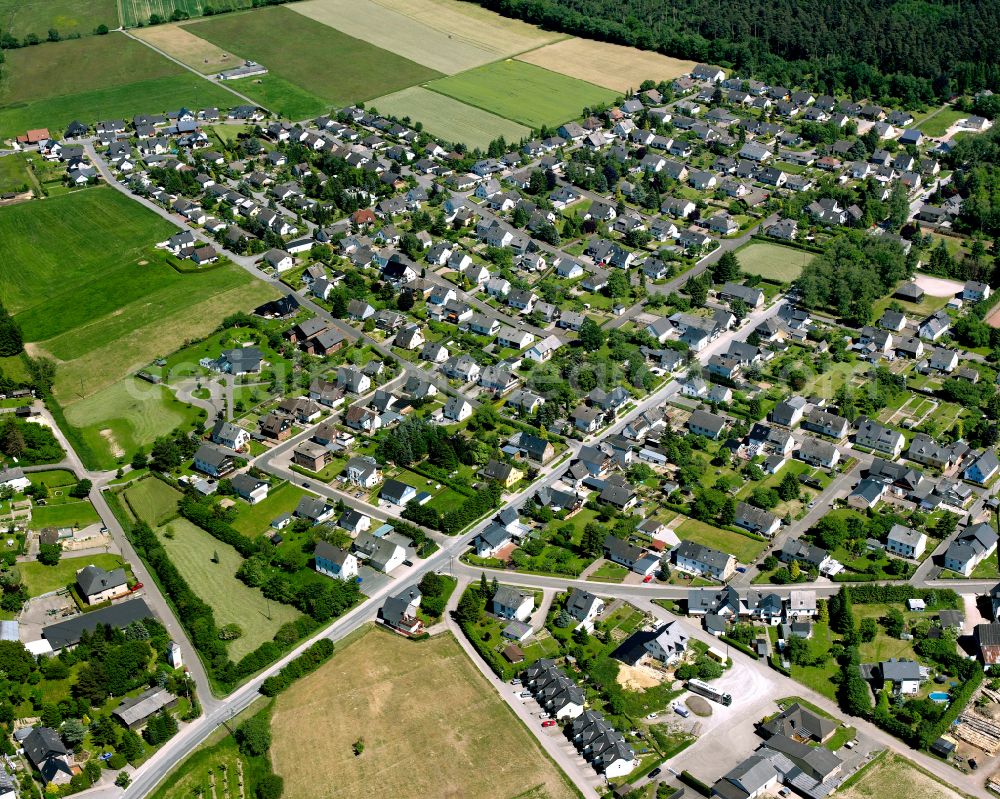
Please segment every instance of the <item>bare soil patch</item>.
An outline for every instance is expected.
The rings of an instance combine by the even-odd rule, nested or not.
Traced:
[[[928,275],[918,274],[914,278],[914,282],[927,294],[936,297],[952,297],[963,290],[964,284],[958,281]]]
[[[520,60],[621,92],[637,88],[645,80],[670,80],[688,72],[695,66],[694,62],[672,58],[652,52],[608,43],[578,38],[571,38],[522,54]]]
[[[660,684],[661,678],[654,670],[640,665],[632,666],[625,664],[620,664],[617,679],[618,683],[627,690],[638,691],[656,687]]]

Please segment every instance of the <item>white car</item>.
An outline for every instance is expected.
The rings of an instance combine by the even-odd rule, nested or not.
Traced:
[[[654,713],[651,713],[646,716],[647,720],[653,720],[657,718],[658,714],[656,712],[652,712]]]

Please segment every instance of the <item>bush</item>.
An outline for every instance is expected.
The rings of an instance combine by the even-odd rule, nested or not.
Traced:
[[[257,799],[280,799],[283,792],[283,778],[278,774],[270,773],[263,776],[258,782],[256,789],[256,793]]]
[[[115,770],[123,768],[127,762],[126,758],[123,754],[116,752],[107,761],[108,767]]]
[[[262,756],[269,750],[271,743],[271,733],[267,717],[263,714],[258,714],[243,722],[236,730],[235,737],[241,752],[248,756]]]

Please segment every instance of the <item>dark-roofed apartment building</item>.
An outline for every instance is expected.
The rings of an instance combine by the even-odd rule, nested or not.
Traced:
[[[673,550],[674,562],[678,568],[691,573],[710,576],[721,581],[729,579],[735,571],[736,565],[736,559],[731,555],[689,540],[684,540]]]

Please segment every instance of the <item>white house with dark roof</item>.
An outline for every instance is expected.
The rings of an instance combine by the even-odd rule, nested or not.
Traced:
[[[886,551],[899,556],[914,559],[919,559],[925,550],[928,537],[923,533],[900,524],[894,524],[887,535],[886,544]]]
[[[997,534],[989,524],[983,523],[966,527],[962,533],[952,541],[945,552],[943,560],[944,567],[968,577],[980,563],[996,551],[998,538]]]
[[[530,618],[534,605],[534,599],[532,594],[528,593],[507,585],[500,585],[492,598],[491,604],[492,614],[507,619],[515,619],[519,621],[525,621]]]

